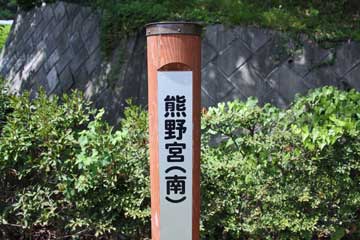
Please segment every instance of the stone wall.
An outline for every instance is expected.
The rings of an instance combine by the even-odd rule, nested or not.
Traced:
[[[98,13],[92,8],[61,2],[19,13],[5,47],[0,56],[0,74],[6,78],[12,92],[19,93],[28,89],[34,97],[41,85],[50,94],[60,94],[78,88],[98,107],[104,107],[107,111],[107,117],[111,123],[119,122],[126,98],[133,98],[135,103],[146,105],[147,100],[146,61],[146,41],[143,30],[119,42],[111,57],[102,55],[100,39],[100,18]],[[266,29],[260,29],[252,27],[226,27],[222,25],[212,25],[206,27],[203,38],[202,51],[202,103],[206,108],[220,102],[256,96],[261,104],[269,102],[281,107],[287,107],[297,93],[304,93],[309,89],[326,85],[333,85],[344,89],[355,88],[360,90],[360,43],[351,41],[342,43],[331,49],[324,49],[304,36],[296,40],[283,33]]]

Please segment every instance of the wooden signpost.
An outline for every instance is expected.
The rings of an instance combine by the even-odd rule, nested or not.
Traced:
[[[184,22],[161,22],[146,25],[147,44],[149,112],[150,142],[150,156],[152,240],[199,240],[200,204],[200,132],[201,100],[201,32],[202,28],[199,24]]]

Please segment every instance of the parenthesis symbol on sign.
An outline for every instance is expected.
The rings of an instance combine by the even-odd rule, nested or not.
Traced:
[[[168,168],[165,172],[165,173],[169,173],[170,171],[177,170],[182,171],[180,172],[186,173],[186,170],[184,168],[176,166],[175,166]]]
[[[174,200],[168,197],[166,197],[166,200],[173,203],[179,203],[184,201],[185,199],[186,201],[186,197],[184,197],[178,200]]]

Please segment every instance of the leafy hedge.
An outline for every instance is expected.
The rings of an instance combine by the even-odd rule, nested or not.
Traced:
[[[122,121],[122,129],[115,132],[104,122],[100,120],[103,112],[90,109],[89,104],[77,93],[59,99],[55,97],[49,100],[42,92],[37,100],[30,102],[28,94],[21,97],[11,97],[9,108],[12,112],[6,116],[6,123],[2,128],[0,144],[0,233],[11,239],[19,239],[24,235],[28,238],[41,235],[46,238],[71,235],[92,236],[103,236],[109,240],[109,233],[115,230],[138,239],[143,235],[148,233],[149,200],[147,154],[146,113],[136,106],[126,111],[127,120]]]
[[[10,32],[11,26],[9,25],[0,25],[0,52],[1,50],[5,44],[6,42],[6,40]]]
[[[256,106],[256,101],[249,100],[245,103],[231,102],[211,109],[203,117],[204,136],[203,143],[203,223],[209,233],[207,239],[220,239],[224,233],[228,239],[309,239],[341,239],[347,232],[356,231],[348,239],[359,239],[360,201],[360,140],[359,136],[360,124],[360,94],[354,91],[341,92],[329,86],[312,92],[309,96],[297,99],[289,110],[283,111],[268,105],[262,108]],[[221,137],[220,143],[214,147],[207,144],[211,136]]]
[[[360,94],[354,91],[343,92],[331,87],[325,87],[314,91],[305,97],[298,98],[288,110],[281,110],[269,105],[258,107],[254,98],[244,102],[233,101],[204,111],[202,119],[202,237],[209,240],[260,239],[333,239],[360,239]],[[9,96],[4,93],[0,95],[0,197],[0,239],[53,239],[57,238],[74,239],[124,239],[142,239],[150,236],[149,185],[147,114],[141,107],[130,105],[125,112],[125,116],[116,130],[100,119],[104,111],[92,110],[87,102],[76,92],[70,95],[49,98],[42,92],[36,100],[30,101],[28,96]]]
[[[1,20],[8,19],[13,19],[15,14],[16,14],[17,5],[17,1],[15,0],[0,0],[0,7],[1,5],[0,12],[0,18]]]

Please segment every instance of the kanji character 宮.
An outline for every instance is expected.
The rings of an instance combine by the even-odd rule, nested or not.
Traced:
[[[169,143],[165,145],[166,149],[169,149],[169,154],[167,157],[167,161],[170,162],[183,162],[184,160],[184,155],[182,154],[182,150],[187,148],[185,143],[179,143],[175,142],[173,143]]]

